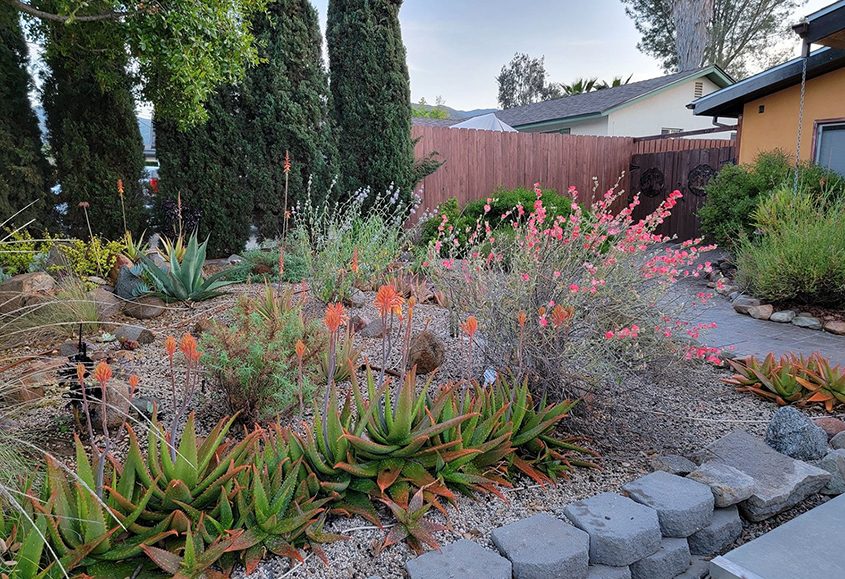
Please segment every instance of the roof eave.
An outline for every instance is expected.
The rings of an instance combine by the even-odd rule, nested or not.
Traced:
[[[593,112],[578,115],[574,115],[566,117],[560,117],[539,121],[533,121],[529,123],[522,124],[516,123],[513,124],[507,123],[514,128],[520,129],[537,128],[554,124],[577,122],[584,120],[588,120],[601,117],[606,116],[606,113],[600,112]]]

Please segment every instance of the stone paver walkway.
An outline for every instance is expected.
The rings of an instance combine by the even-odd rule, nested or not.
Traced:
[[[808,355],[818,351],[834,364],[845,366],[845,337],[837,336],[820,331],[805,329],[789,324],[758,320],[735,312],[729,300],[719,295],[715,295],[706,305],[698,304],[688,312],[687,320],[694,324],[700,322],[716,322],[717,328],[702,332],[702,342],[707,345],[727,349],[732,347],[737,356],[755,355],[761,357],[771,352],[778,356],[788,353]],[[703,291],[713,294],[714,290],[707,288],[704,281],[683,281],[676,285],[677,299],[692,303],[696,302],[696,294]]]

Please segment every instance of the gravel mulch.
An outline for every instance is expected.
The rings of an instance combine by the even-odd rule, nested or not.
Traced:
[[[776,407],[756,397],[740,394],[718,381],[725,374],[710,367],[686,365],[682,368],[666,367],[649,376],[634,376],[593,395],[590,402],[582,403],[563,425],[567,433],[586,437],[586,445],[600,452],[600,470],[577,469],[570,479],[544,488],[527,479],[518,479],[512,489],[505,489],[506,502],[490,495],[474,500],[461,496],[456,506],[448,506],[448,520],[434,511],[431,518],[449,527],[437,536],[442,545],[465,537],[491,548],[490,533],[494,528],[541,511],[559,512],[569,502],[605,491],[617,491],[625,483],[650,471],[648,457],[664,453],[691,454],[726,433],[740,428],[761,436]],[[404,562],[415,555],[403,544],[377,552],[386,532],[359,518],[337,518],[330,521],[326,530],[347,535],[349,539],[324,546],[330,564],[325,565],[309,551],[304,564],[293,564],[284,558],[268,558],[250,578],[363,578],[378,574],[385,578],[404,576]],[[157,334],[154,343],[131,352],[111,353],[118,374],[138,373],[141,378],[140,394],[160,400],[164,413],[170,410],[170,389],[162,340],[169,332],[178,335],[191,329],[200,318],[228,319],[237,295],[259,293],[264,286],[244,284],[232,287],[230,295],[197,304],[192,308],[174,307],[156,319],[141,323]],[[69,447],[72,428],[62,404],[40,407],[18,421],[19,435],[35,442]],[[464,373],[465,345],[460,337],[449,337],[447,311],[434,305],[418,305],[413,331],[429,328],[444,340],[448,359],[438,373],[437,383]],[[226,413],[225,401],[210,385],[195,403],[201,435]],[[746,523],[741,541],[748,541],[803,511],[822,499],[817,499],[758,525]],[[381,341],[358,338],[365,357],[380,362]],[[371,304],[349,312],[373,319],[377,316]],[[43,345],[32,344],[18,350],[14,355],[43,351]],[[320,306],[311,302],[305,311],[314,317],[323,314]],[[396,365],[400,356],[395,350],[388,365]],[[120,319],[120,323],[139,323],[134,320]]]

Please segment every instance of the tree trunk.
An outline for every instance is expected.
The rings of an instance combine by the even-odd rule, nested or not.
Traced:
[[[678,71],[684,71],[694,69],[703,65],[707,48],[710,41],[710,27],[714,12],[715,0],[671,0],[671,13],[676,32],[675,42],[678,59]]]

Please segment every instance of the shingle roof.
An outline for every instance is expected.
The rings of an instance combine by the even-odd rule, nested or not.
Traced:
[[[704,76],[715,71],[715,67],[703,67],[703,68],[632,83],[617,87],[565,97],[503,110],[495,113],[501,120],[512,126],[517,127],[540,122],[590,115],[599,115],[613,108],[678,81],[688,78]]]
[[[412,117],[412,124],[416,126],[448,127],[458,123],[462,122],[462,119],[439,119],[424,117]]]

